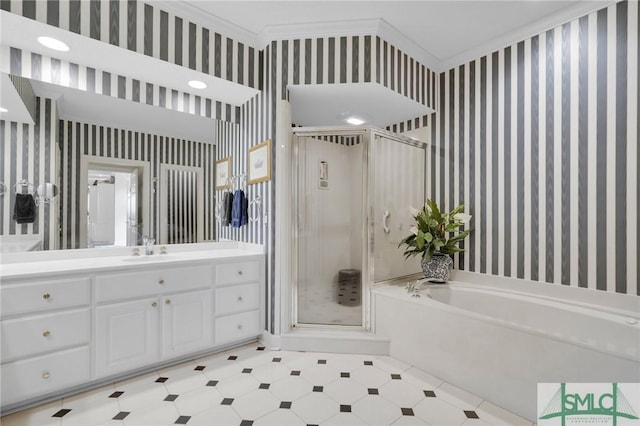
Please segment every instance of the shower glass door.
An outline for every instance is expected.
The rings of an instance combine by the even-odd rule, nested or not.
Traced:
[[[363,266],[363,256],[366,240],[364,212],[364,182],[365,146],[363,133],[349,132],[337,134],[319,132],[315,134],[305,134],[295,137],[296,166],[294,166],[297,246],[297,323],[302,324],[362,326],[363,306],[362,278],[366,276]]]

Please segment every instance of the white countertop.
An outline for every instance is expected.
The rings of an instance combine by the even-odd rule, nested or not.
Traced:
[[[3,283],[7,280],[41,277],[63,276],[70,273],[89,273],[108,270],[112,272],[123,270],[140,269],[171,264],[179,265],[206,260],[263,256],[264,251],[262,246],[235,242],[192,244],[168,246],[168,254],[157,254],[159,251],[156,245],[156,254],[147,256],[143,254],[139,256],[130,255],[132,248],[122,249],[89,249],[40,252],[34,256],[30,256],[26,253],[7,255],[3,255],[0,266],[0,275]],[[15,256],[22,256],[23,260]],[[140,252],[144,253],[143,247]]]

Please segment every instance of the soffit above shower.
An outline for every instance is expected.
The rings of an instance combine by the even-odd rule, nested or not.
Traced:
[[[350,116],[362,117],[366,120],[365,125],[384,128],[389,125],[423,116],[434,111],[430,108],[376,83],[355,83],[353,84],[296,85],[288,86],[292,112],[292,123],[303,126],[313,126],[346,125],[345,119]]]
[[[525,0],[488,0],[354,1],[305,0],[301,1],[230,1],[182,0],[178,1],[153,1],[161,7],[206,26],[218,28],[221,32],[243,43],[262,48],[271,40],[354,35],[377,35],[437,72],[445,70],[554,27],[570,20],[615,3],[611,0],[561,0],[547,1]]]

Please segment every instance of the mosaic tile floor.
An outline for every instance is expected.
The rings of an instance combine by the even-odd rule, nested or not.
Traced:
[[[0,418],[2,426],[69,425],[169,425],[173,424],[225,426],[354,425],[532,425],[528,421],[398,360],[387,356],[355,355],[281,351],[270,351],[254,343],[240,348],[159,370]]]

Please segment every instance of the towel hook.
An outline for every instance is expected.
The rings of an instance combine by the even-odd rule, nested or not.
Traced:
[[[14,194],[29,194],[34,195],[35,191],[35,186],[27,180],[26,179],[22,179],[16,183],[13,187],[13,190]],[[26,189],[26,193],[24,192]]]

